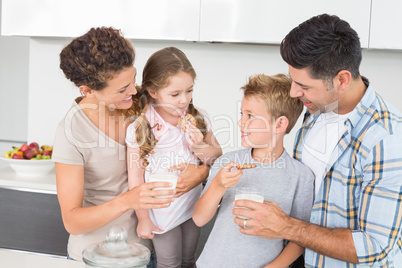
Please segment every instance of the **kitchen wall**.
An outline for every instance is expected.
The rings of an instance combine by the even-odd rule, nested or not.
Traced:
[[[27,96],[28,92],[28,68],[29,46],[29,38],[25,37],[11,37],[0,36],[0,142],[3,141],[12,140],[23,141],[27,139],[27,126],[28,104],[28,100]],[[1,13],[1,0],[0,1],[0,15]],[[0,21],[0,28],[1,26],[1,19]]]
[[[198,76],[196,82],[194,97],[195,104],[206,109],[210,114],[215,134],[226,152],[240,147],[240,138],[236,123],[239,116],[240,102],[242,94],[239,88],[246,83],[248,76],[259,73],[274,74],[282,72],[287,73],[287,66],[282,60],[279,53],[279,46],[215,43],[169,42],[145,41],[134,40],[133,43],[136,49],[137,57],[135,65],[138,71],[137,82],[141,83],[142,69],[147,59],[154,51],[167,46],[177,46],[185,52],[193,64]],[[58,66],[58,54],[69,39],[31,38],[29,44],[29,90],[28,99],[29,103],[28,140],[51,144],[57,123],[63,116],[70,106],[74,98],[79,95],[78,90],[63,75]],[[388,101],[402,110],[402,93],[398,82],[399,76],[402,72],[402,51],[380,50],[372,50],[364,49],[363,54],[363,60],[360,72],[371,80],[377,92],[384,96]],[[286,139],[285,147],[291,151],[295,130]]]

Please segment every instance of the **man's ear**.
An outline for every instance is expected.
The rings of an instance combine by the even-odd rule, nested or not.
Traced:
[[[339,90],[342,91],[346,90],[349,86],[352,81],[352,76],[350,72],[346,70],[342,70],[335,76],[334,81],[334,85],[338,85]]]
[[[79,87],[80,90],[85,97],[92,98],[94,95],[94,91],[96,91],[92,89],[85,85],[83,85]]]
[[[287,117],[285,116],[279,116],[275,121],[275,133],[279,134],[280,133],[286,133],[287,128],[289,124],[289,121]]]

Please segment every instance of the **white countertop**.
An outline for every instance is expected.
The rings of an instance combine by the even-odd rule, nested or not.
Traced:
[[[4,249],[0,249],[0,267],[25,268],[39,267],[42,268],[55,268],[53,267],[62,268],[85,268],[85,263],[76,261],[66,259],[65,257],[58,257],[47,255],[33,253],[21,251],[16,251]]]
[[[20,176],[13,170],[8,166],[6,167],[0,168],[0,188],[12,188],[22,190],[37,192],[51,193],[56,194],[56,177],[54,167],[48,174],[41,176]]]

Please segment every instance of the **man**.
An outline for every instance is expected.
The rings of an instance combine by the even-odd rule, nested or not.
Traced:
[[[246,224],[248,228],[239,228],[243,234],[254,235],[270,239],[283,238],[306,248],[305,259],[305,267],[402,267],[402,244],[401,233],[402,211],[402,115],[376,93],[366,78],[360,76],[361,48],[358,36],[348,23],[335,16],[324,14],[309,19],[291,31],[283,40],[280,48],[282,57],[289,64],[289,73],[293,81],[290,94],[302,100],[307,109],[303,125],[297,134],[294,152],[295,158],[309,166],[316,176],[315,187],[315,199],[309,224],[287,216],[277,204],[267,201],[262,204],[242,200],[235,203],[235,207],[247,207],[252,210],[237,208],[233,209],[233,214],[250,217]],[[242,227],[245,221],[235,217],[234,222]]]

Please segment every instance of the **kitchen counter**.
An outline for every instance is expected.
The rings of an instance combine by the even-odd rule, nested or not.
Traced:
[[[8,166],[0,168],[0,188],[9,188],[35,192],[50,193],[56,194],[56,177],[54,167],[48,174],[41,176],[20,176],[13,170]]]
[[[85,268],[85,263],[76,261],[66,259],[65,257],[56,257],[48,255],[40,254],[35,254],[26,252],[9,250],[4,249],[0,249],[0,267],[25,268],[39,267],[44,268],[55,268],[53,267],[62,268]]]

